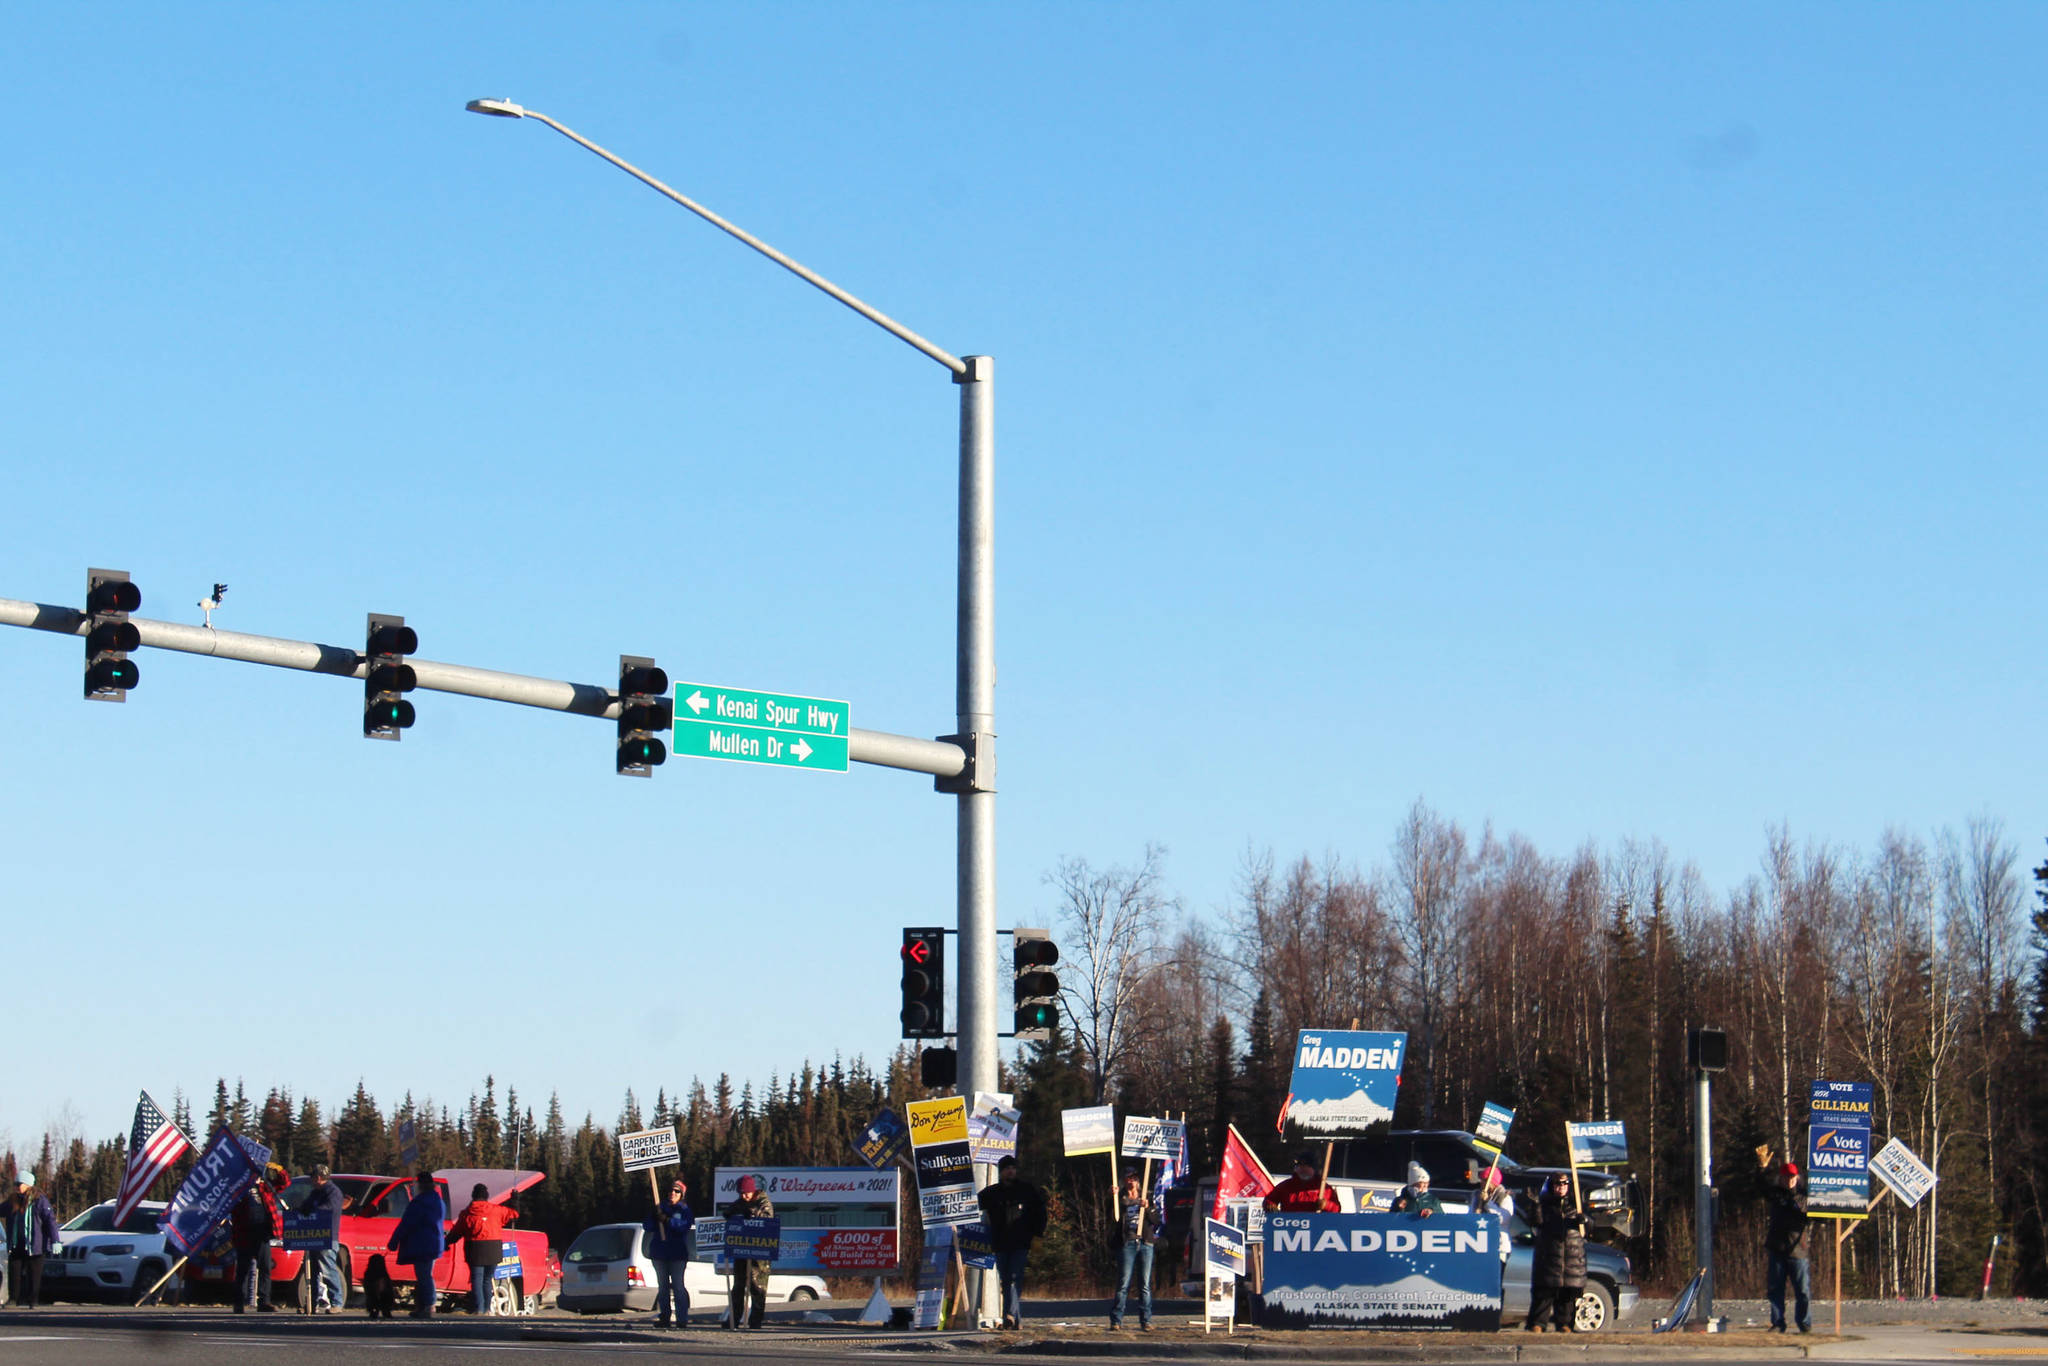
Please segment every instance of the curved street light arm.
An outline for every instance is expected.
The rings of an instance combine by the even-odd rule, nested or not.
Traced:
[[[475,112],[537,120],[634,177],[765,256],[952,371],[957,377],[967,374],[966,363],[751,234],[545,114],[506,102],[479,100],[468,106]]]

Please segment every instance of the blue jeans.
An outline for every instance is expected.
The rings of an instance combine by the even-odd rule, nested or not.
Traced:
[[[249,1253],[237,1252],[236,1283],[236,1304],[243,1306],[269,1305],[271,1301],[271,1250],[266,1244]]]
[[[471,1279],[471,1292],[474,1312],[479,1315],[489,1314],[496,1267],[471,1265],[468,1269]]]
[[[1127,1295],[1135,1277],[1138,1289],[1139,1313],[1141,1325],[1149,1326],[1152,1316],[1152,1296],[1151,1285],[1155,1245],[1141,1242],[1126,1242],[1120,1250],[1120,1271],[1118,1288],[1111,1315],[1112,1327],[1121,1326],[1125,1315]]]
[[[327,1303],[338,1308],[346,1308],[347,1290],[341,1283],[338,1250],[331,1247],[316,1254],[317,1277],[315,1294],[317,1303],[321,1288],[325,1289]]]
[[[996,1267],[1002,1294],[1003,1315],[1021,1322],[1021,1284],[1029,1247],[1012,1251],[997,1251],[995,1255]]]
[[[422,1317],[431,1316],[437,1307],[438,1295],[433,1278],[434,1263],[430,1261],[414,1265],[416,1288],[414,1315]]]
[[[687,1260],[666,1261],[657,1259],[653,1261],[658,1286],[654,1309],[657,1324],[666,1324],[672,1321],[678,1326],[686,1326],[690,1307],[690,1299],[685,1280]]]
[[[1786,1258],[1773,1255],[1769,1257],[1767,1272],[1767,1289],[1772,1327],[1782,1329],[1785,1325],[1785,1293],[1788,1279],[1794,1291],[1796,1325],[1802,1333],[1810,1329],[1810,1266],[1807,1258]]]

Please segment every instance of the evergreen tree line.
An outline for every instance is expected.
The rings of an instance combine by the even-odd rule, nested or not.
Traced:
[[[1655,841],[1549,859],[1519,837],[1467,832],[1417,802],[1376,869],[1249,853],[1230,905],[1190,914],[1166,886],[1161,849],[1122,869],[1067,860],[1046,878],[1054,905],[1032,913],[1062,945],[1062,1023],[1049,1040],[1024,1046],[1002,1081],[1018,1098],[1023,1174],[1047,1189],[1054,1221],[1032,1260],[1033,1279],[1045,1286],[1097,1285],[1108,1270],[1108,1161],[1061,1156],[1060,1110],[1107,1102],[1128,1113],[1187,1117],[1193,1172],[1213,1175],[1230,1125],[1278,1172],[1295,1143],[1276,1127],[1300,1028],[1404,1029],[1409,1039],[1394,1127],[1469,1128],[1489,1099],[1518,1111],[1508,1153],[1525,1163],[1562,1164],[1565,1120],[1624,1119],[1649,1218],[1627,1249],[1651,1287],[1671,1287],[1692,1271],[1694,1085],[1684,1051],[1688,1029],[1724,1028],[1732,1066],[1714,1079],[1719,1289],[1726,1296],[1762,1293],[1761,1147],[1804,1163],[1806,1088],[1814,1078],[1873,1082],[1877,1143],[1897,1135],[1941,1176],[1936,1194],[1911,1211],[1890,1199],[1845,1244],[1844,1292],[1880,1296],[1974,1293],[1993,1233],[2005,1241],[1995,1293],[2043,1295],[2048,1280],[2048,861],[2033,869],[2032,917],[2020,855],[1990,818],[1927,840],[1888,830],[1872,852],[1797,843],[1785,829],[1770,830],[1757,874],[1718,897]],[[647,1178],[620,1171],[617,1134],[673,1122],[695,1205],[706,1210],[713,1167],[850,1164],[854,1137],[879,1109],[922,1097],[915,1050],[903,1046],[878,1070],[861,1058],[803,1065],[759,1092],[726,1076],[624,1100],[610,1128],[588,1113],[572,1128],[553,1094],[540,1115],[492,1077],[458,1109],[406,1096],[387,1110],[360,1085],[329,1119],[315,1099],[218,1083],[203,1126],[179,1093],[174,1116],[197,1141],[223,1122],[268,1144],[293,1172],[325,1159],[338,1171],[398,1172],[398,1126],[415,1121],[422,1168],[521,1164],[548,1177],[520,1198],[523,1221],[563,1247],[583,1227],[645,1214]],[[115,1193],[126,1142],[49,1134],[34,1164],[64,1214]],[[916,1254],[916,1200],[905,1199],[906,1260]],[[183,1165],[151,1194],[166,1198]]]

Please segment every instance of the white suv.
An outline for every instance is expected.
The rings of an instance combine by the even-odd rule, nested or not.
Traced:
[[[91,1207],[61,1226],[60,1247],[45,1259],[42,1287],[45,1298],[111,1300],[132,1303],[164,1276],[176,1258],[166,1252],[166,1238],[158,1227],[166,1203],[144,1200],[117,1228],[113,1221],[114,1201],[106,1201]],[[159,1297],[175,1297],[175,1277]]]

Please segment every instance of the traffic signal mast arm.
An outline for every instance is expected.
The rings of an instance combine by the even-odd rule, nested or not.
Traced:
[[[131,617],[141,646],[357,679],[365,677],[365,659],[357,648],[286,639]],[[576,683],[410,658],[418,688],[606,719],[617,718],[616,685]],[[967,768],[966,750],[952,742],[853,728],[847,733],[851,760],[952,779]],[[0,624],[80,637],[89,634],[89,617],[75,608],[0,598]]]

